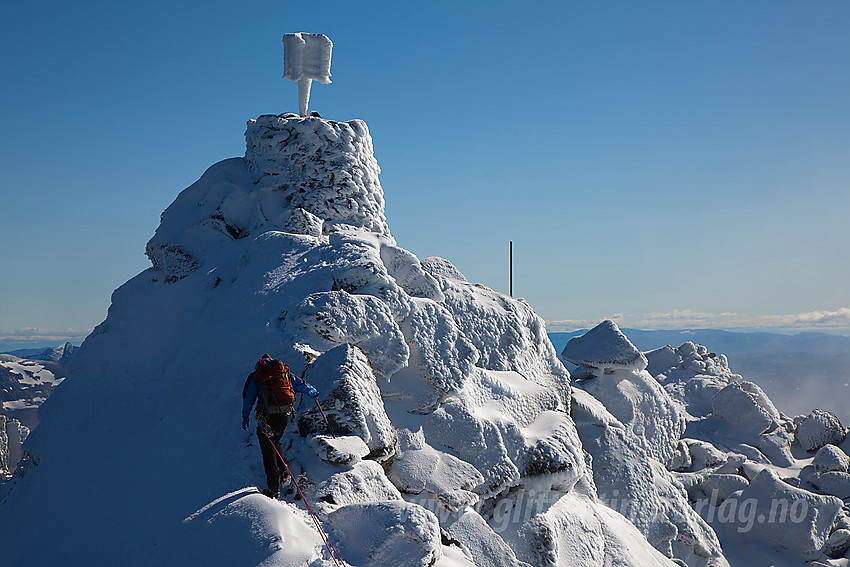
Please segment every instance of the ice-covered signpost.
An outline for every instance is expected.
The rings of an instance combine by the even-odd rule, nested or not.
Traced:
[[[299,112],[300,116],[307,116],[308,107],[311,84],[314,80],[324,84],[331,84],[330,75],[331,54],[333,45],[330,39],[323,34],[303,33],[286,33],[282,39],[284,46],[284,71],[283,78],[298,82]]]

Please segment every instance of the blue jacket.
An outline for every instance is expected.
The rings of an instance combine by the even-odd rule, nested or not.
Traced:
[[[256,373],[252,372],[247,379],[247,386],[243,397],[242,418],[249,418],[253,407],[255,404],[259,395],[254,377]],[[314,398],[318,396],[318,391],[310,384],[293,375],[290,375],[292,385],[294,390]]]

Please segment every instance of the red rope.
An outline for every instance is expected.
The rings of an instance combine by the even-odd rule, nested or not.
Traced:
[[[313,511],[296,481],[292,473],[273,440],[267,432],[261,428],[283,464],[311,516],[335,565],[346,565],[332,544],[331,544],[327,535],[322,528],[315,513]]]

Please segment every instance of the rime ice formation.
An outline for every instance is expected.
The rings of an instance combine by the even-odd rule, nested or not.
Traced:
[[[835,415],[829,412],[823,410],[815,409],[798,424],[796,428],[796,436],[802,447],[807,451],[815,451],[828,444],[840,444],[845,438],[845,429]]]
[[[613,321],[606,320],[584,335],[569,340],[562,353],[564,359],[576,365],[612,371],[617,369],[641,371],[647,367],[647,361],[643,354],[630,342]]]
[[[702,557],[702,564],[726,565],[720,543],[711,528],[690,508],[685,491],[664,466],[674,455],[685,427],[683,412],[659,383],[645,369],[648,360],[629,342],[613,321],[605,321],[584,335],[569,342],[562,355],[570,361],[584,365],[583,378],[576,389],[573,414],[583,446],[593,457],[594,479],[599,493],[605,498],[622,504],[612,506],[627,516],[655,547],[671,555],[675,544],[692,563]]]
[[[323,34],[301,33],[286,33],[282,39],[284,46],[284,79],[298,82],[299,90],[299,112],[302,117],[307,116],[311,84],[313,80],[326,84],[331,83],[330,76],[331,55],[333,45],[329,38]]]

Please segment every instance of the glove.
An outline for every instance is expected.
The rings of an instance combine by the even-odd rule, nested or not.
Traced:
[[[319,392],[313,387],[309,386],[308,392],[307,392],[309,396],[315,399],[319,396]]]
[[[246,431],[248,431],[249,427],[249,418],[247,417],[243,417],[242,420],[242,428]]]

